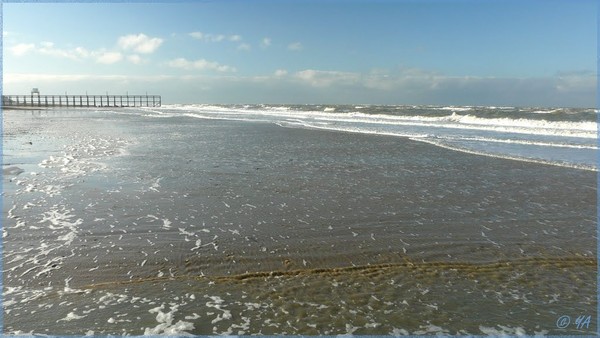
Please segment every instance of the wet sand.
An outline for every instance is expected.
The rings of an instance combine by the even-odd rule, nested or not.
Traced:
[[[449,334],[587,333],[596,327],[557,329],[556,320],[562,314],[588,313],[595,319],[596,235],[596,173],[460,153],[401,138],[284,128],[268,124],[192,119],[145,119],[135,114],[51,112],[10,112],[5,115],[4,207],[6,328],[11,331],[63,334],[154,334],[171,333],[344,334]],[[33,311],[45,320],[33,323],[27,316]]]

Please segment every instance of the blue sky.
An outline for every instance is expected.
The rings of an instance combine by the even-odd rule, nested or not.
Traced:
[[[163,101],[169,103],[330,103],[580,106],[596,106],[597,26],[597,2],[590,0],[539,0],[435,1],[329,0],[311,1],[260,0],[242,1],[223,0],[154,3],[3,3],[3,93],[26,93],[33,87],[39,87],[42,94],[77,93],[150,93],[163,95]]]

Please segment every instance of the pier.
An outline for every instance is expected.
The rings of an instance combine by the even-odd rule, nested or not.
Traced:
[[[32,95],[2,95],[2,107],[67,107],[71,108],[86,107],[107,107],[111,108],[134,107],[161,107],[161,95],[38,95]]]

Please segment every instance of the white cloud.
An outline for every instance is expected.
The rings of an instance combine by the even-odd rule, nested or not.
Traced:
[[[83,58],[85,58],[89,57],[91,53],[84,48],[82,47],[77,47],[73,50],[74,54],[78,55]]]
[[[42,46],[36,51],[42,54],[56,57],[65,58],[76,61],[79,61],[90,56],[92,54],[83,47],[78,47],[71,49],[63,49],[54,47],[54,42],[45,42],[41,43]]]
[[[533,78],[509,78],[454,76],[418,69],[410,68],[397,70],[377,70],[365,73],[310,69],[295,72],[279,69],[267,75],[250,77],[233,76],[229,73],[211,74],[190,71],[179,75],[153,75],[143,76],[79,74],[75,75],[27,74],[4,73],[5,92],[29,92],[32,83],[37,83],[44,92],[76,92],[82,89],[103,92],[107,87],[116,92],[137,90],[141,92],[148,90],[163,95],[163,100],[175,103],[196,102],[198,92],[203,91],[203,98],[210,101],[228,103],[252,103],[269,102],[292,103],[314,103],[319,102],[340,103],[479,105],[540,106],[594,106],[596,98],[596,71],[563,73],[552,76]],[[229,67],[205,60],[190,61],[180,58],[169,62],[168,66],[191,70],[225,71]],[[180,85],[185,80],[185,86]]]
[[[194,68],[193,66],[193,62],[189,61],[184,58],[178,58],[172,60],[167,63],[168,65],[169,66],[175,68],[190,69]]]
[[[188,34],[190,35],[190,36],[196,39],[197,39],[201,40],[204,39],[205,34],[201,32],[192,32]]]
[[[261,46],[267,48],[265,47],[269,47],[272,43],[272,42],[271,38],[266,37],[264,38],[263,38],[261,42]]]
[[[234,42],[238,42],[242,40],[242,37],[239,35],[231,35],[229,38],[230,41]]]
[[[143,60],[142,59],[139,55],[135,54],[131,54],[133,55],[128,55],[127,58],[128,61],[134,64],[141,64]]]
[[[86,49],[82,47],[78,47],[69,49],[65,49],[57,48],[53,42],[48,41],[44,41],[39,43],[39,47],[32,43],[22,43],[8,48],[12,53],[17,56],[21,56],[31,52],[34,52],[39,54],[52,56],[54,57],[65,58],[76,61],[79,61],[88,57],[93,54]]]
[[[119,62],[125,58],[123,54],[117,51],[107,51],[106,49],[88,50],[82,47],[78,47],[67,49],[56,47],[55,43],[49,41],[45,41],[40,43],[38,48],[33,44],[22,44],[12,47],[11,50],[15,55],[22,55],[28,52],[33,51],[39,54],[79,61],[87,59],[91,59],[98,63],[105,64],[113,64]],[[143,34],[131,35],[123,36],[118,39],[119,46],[124,49],[130,49],[138,53],[152,53],[162,44],[163,40],[158,38],[151,38]],[[143,60],[139,55],[134,54],[127,56],[127,60],[135,64],[140,64]]]
[[[579,72],[565,72],[557,74],[557,81],[554,87],[560,92],[574,92],[579,91],[585,88],[593,88],[596,84],[597,78],[594,72],[581,71]]]
[[[375,71],[368,73],[328,71],[309,69],[296,72],[289,76],[283,71],[275,71],[270,80],[278,88],[301,93],[307,97],[306,101],[313,102],[320,100],[343,103],[355,102],[425,104],[507,105],[520,106],[594,106],[596,91],[596,78],[594,72],[565,73],[553,76],[534,78],[509,78],[462,76],[449,76],[444,74],[418,69],[410,68],[393,71]]]
[[[111,94],[124,94],[128,91],[131,94],[144,94],[146,91],[149,94],[161,94],[166,95],[170,88],[174,88],[168,97],[177,90],[180,79],[174,76],[158,75],[150,75],[134,76],[119,74],[69,74],[9,73],[4,75],[3,79],[5,93],[20,93],[29,92],[33,82],[44,94],[56,94],[68,92],[70,94],[78,95],[87,92],[91,94],[102,94],[108,89]]]
[[[299,51],[303,49],[303,45],[299,42],[295,42],[288,45],[288,50],[293,51]]]
[[[151,38],[144,34],[142,33],[136,35],[132,34],[131,35],[121,36],[118,40],[118,45],[123,49],[128,50],[130,49],[138,53],[147,54],[152,53],[158,49],[163,42],[163,39],[159,38]]]
[[[96,62],[104,64],[113,64],[122,60],[123,59],[123,55],[121,53],[117,52],[103,52],[96,58]]]
[[[358,83],[362,76],[358,73],[331,71],[310,70],[298,71],[300,72],[295,73],[294,77],[313,86],[317,87],[340,86],[345,86]]]
[[[247,51],[251,50],[251,45],[247,44],[248,43],[244,43],[240,44],[237,48],[238,50]]]
[[[230,66],[224,65],[214,62],[208,61],[204,59],[200,59],[195,61],[190,61],[184,58],[178,58],[168,62],[167,65],[174,68],[178,68],[190,70],[209,70],[221,72],[234,72],[237,70]]]
[[[14,56],[21,56],[30,53],[34,53],[40,55],[66,59],[76,61],[91,60],[103,64],[114,64],[126,58],[130,62],[136,64],[142,64],[143,60],[138,54],[131,54],[126,57],[119,51],[109,50],[104,49],[90,50],[80,46],[68,49],[57,47],[55,43],[50,41],[43,41],[38,44],[30,43],[23,43],[7,48]],[[155,48],[156,44],[149,39],[144,42],[144,38],[135,43],[131,43],[128,45],[121,39],[121,43],[126,46],[143,52]]]
[[[46,74],[24,73],[6,73],[3,78],[7,84],[11,84],[25,82],[45,81],[49,82],[54,81],[77,81],[89,78],[89,75],[78,74],[74,75],[56,74]]]
[[[239,42],[243,40],[242,36],[237,34],[229,35],[229,36],[222,34],[213,34],[196,31],[197,32],[192,32],[187,34],[195,39],[207,42],[221,42],[226,41],[235,42]]]
[[[16,45],[9,48],[10,51],[16,56],[22,56],[35,49],[35,44],[34,44],[21,43]]]
[[[208,35],[211,41],[216,42],[220,42],[225,40],[226,38],[226,36],[221,34],[217,35]]]

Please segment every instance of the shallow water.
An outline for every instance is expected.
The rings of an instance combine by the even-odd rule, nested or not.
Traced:
[[[556,328],[559,316],[596,315],[596,172],[456,152],[406,138],[281,127],[270,123],[210,120],[182,116],[170,117],[143,116],[139,111],[74,111],[4,112],[4,281],[5,331],[15,333],[86,334],[433,334],[437,333],[464,334],[590,334],[597,326]]]

